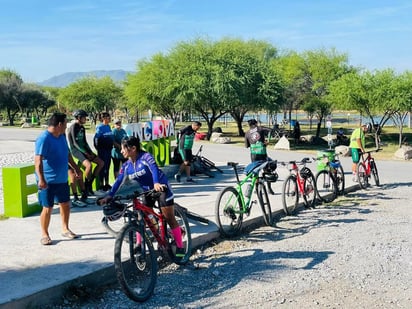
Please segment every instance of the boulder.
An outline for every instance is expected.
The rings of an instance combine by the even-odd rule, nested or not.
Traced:
[[[347,157],[345,156],[350,156],[351,154],[349,150],[349,147],[348,146],[340,145],[335,147],[335,153],[338,154],[342,154],[340,155]]]
[[[288,139],[284,136],[283,135],[275,145],[274,148],[276,150],[281,149],[290,150],[290,143]]]
[[[408,160],[412,158],[412,146],[406,146],[404,145],[395,152],[394,156],[397,158],[405,160]]]
[[[211,142],[221,144],[226,144],[231,142],[231,141],[230,137],[226,137],[222,136],[222,133],[214,132],[213,132],[210,139]]]

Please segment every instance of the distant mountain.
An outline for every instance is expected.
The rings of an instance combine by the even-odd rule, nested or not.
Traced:
[[[65,87],[79,79],[89,76],[94,76],[100,78],[107,76],[111,77],[115,81],[121,81],[125,80],[127,74],[132,72],[121,70],[96,70],[98,71],[80,72],[70,72],[66,73],[56,76],[50,78],[42,82],[37,83],[42,86],[61,87]]]

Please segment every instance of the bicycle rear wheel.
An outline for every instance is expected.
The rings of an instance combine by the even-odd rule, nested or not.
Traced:
[[[336,168],[336,178],[338,195],[344,195],[345,191],[345,176],[344,171],[342,166],[341,164],[337,170]]]
[[[298,204],[299,195],[296,177],[292,175],[289,175],[286,179],[283,184],[282,191],[282,202],[284,211],[286,215],[289,215],[294,214]]]
[[[237,190],[233,187],[227,187],[219,193],[216,201],[215,208],[215,213],[216,221],[219,227],[220,233],[224,236],[228,237],[232,237],[238,234],[241,228],[243,220],[242,204],[241,199]]]
[[[151,242],[144,229],[140,224],[134,222],[126,225],[121,229],[115,242],[115,249],[114,260],[116,275],[122,289],[126,296],[135,301],[139,302],[143,302],[150,298],[153,292],[157,279],[157,264],[155,251]],[[141,234],[141,245],[136,242],[136,234]]]
[[[337,188],[336,183],[331,172],[330,172],[326,170],[322,170],[317,173],[316,178],[316,187],[317,195],[322,202],[329,203],[333,201],[337,196],[338,192]]]
[[[106,216],[104,216],[101,221],[102,224],[108,234],[116,238],[119,233],[121,229],[126,223],[126,218],[124,217],[114,221],[109,221]]]
[[[187,218],[184,212],[181,208],[175,207],[174,212],[175,210],[175,217],[178,224],[182,232],[182,238],[183,246],[185,254],[184,257],[177,257],[175,256],[177,246],[169,227],[168,231],[168,252],[169,256],[175,264],[181,265],[185,265],[189,260],[191,255],[192,247],[191,231],[189,225]]]
[[[365,163],[361,162],[357,163],[356,172],[358,182],[361,189],[366,189],[368,185],[368,175],[367,175]]]
[[[371,160],[370,163],[371,171],[372,177],[373,175],[374,181],[376,186],[380,186],[380,182],[377,168],[376,164],[374,160]]]
[[[264,220],[266,225],[271,226],[273,222],[272,215],[271,207],[267,192],[266,187],[264,183],[257,183],[257,192],[259,203],[261,207],[263,215]]]
[[[315,206],[316,200],[316,183],[315,178],[311,172],[304,180],[304,192],[303,196],[304,202],[306,208],[312,208]]]

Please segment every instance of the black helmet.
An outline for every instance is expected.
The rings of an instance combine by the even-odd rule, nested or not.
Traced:
[[[77,119],[81,117],[87,117],[88,115],[86,111],[80,109],[75,111],[74,110],[73,116]]]
[[[250,119],[249,121],[248,119],[248,124],[249,126],[256,125],[257,125],[257,123],[256,119]]]
[[[310,169],[306,167],[304,167],[300,170],[300,174],[302,178],[306,179],[310,177],[311,177],[312,173]]]
[[[276,171],[272,171],[274,172],[264,172],[263,175],[264,179],[268,182],[275,182],[277,181],[279,176],[278,175]]]
[[[124,204],[113,202],[109,205],[107,205],[103,207],[103,213],[109,221],[114,221],[120,219],[123,215],[124,214],[127,207],[125,204]]]

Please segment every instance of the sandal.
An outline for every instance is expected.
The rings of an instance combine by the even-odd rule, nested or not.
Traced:
[[[70,239],[74,239],[79,238],[79,236],[71,231],[67,231],[67,232],[61,234],[62,236]]]
[[[48,246],[46,245],[52,245],[52,239],[51,241],[50,237],[46,236],[44,237],[42,237],[40,241],[42,245]]]

